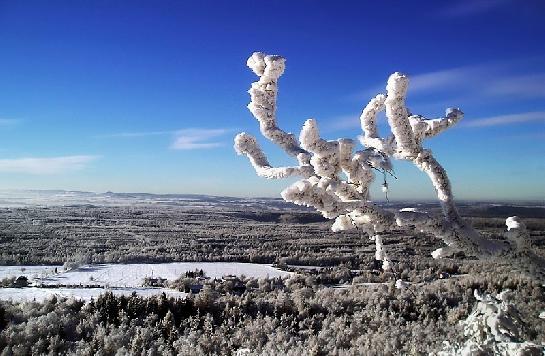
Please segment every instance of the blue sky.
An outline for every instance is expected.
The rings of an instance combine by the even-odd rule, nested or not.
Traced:
[[[509,200],[514,199],[545,199],[545,2],[497,0],[384,2],[344,1],[285,1],[0,1],[0,189],[65,189],[95,191],[174,193],[198,193],[241,196],[275,196],[292,181],[268,181],[257,177],[245,158],[236,156],[231,144],[237,132],[244,131],[257,135],[274,164],[289,164],[291,160],[259,136],[257,123],[246,108],[249,98],[247,90],[256,77],[245,65],[247,57],[256,50],[286,56],[287,69],[280,82],[278,120],[284,130],[298,133],[305,118],[316,117],[325,138],[354,137],[360,134],[357,117],[369,99],[384,88],[388,75],[399,70],[411,76],[408,104],[412,111],[431,118],[443,115],[445,107],[459,106],[466,114],[462,124],[425,143],[450,174],[457,199]],[[433,187],[420,171],[405,162],[395,162],[398,179],[390,183],[393,199],[433,199]],[[381,130],[388,130],[383,120]]]

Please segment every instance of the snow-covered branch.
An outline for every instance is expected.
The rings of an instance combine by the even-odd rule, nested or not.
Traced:
[[[256,52],[248,59],[247,64],[260,79],[256,82],[252,83],[249,93],[251,97],[251,101],[248,108],[259,122],[261,133],[270,140],[284,149],[289,155],[294,156],[306,153],[298,144],[294,135],[283,131],[277,126],[276,115],[276,106],[278,87],[278,79],[283,74],[285,66],[285,58],[273,55],[266,55],[260,52]]]
[[[298,155],[301,158],[299,167],[272,167],[269,163],[267,158],[259,146],[255,138],[247,133],[240,133],[235,138],[235,150],[240,155],[246,155],[259,176],[271,179],[276,179],[285,178],[291,176],[301,176],[308,177],[312,175],[312,169],[308,163],[303,160],[306,157],[302,154]]]
[[[331,227],[335,231],[358,229],[367,233],[377,246],[377,258],[387,262],[382,233],[400,226],[431,234],[443,240],[446,246],[434,251],[433,257],[441,258],[460,250],[475,256],[488,256],[500,253],[505,246],[482,236],[461,218],[455,205],[451,185],[446,171],[435,158],[432,151],[423,147],[424,140],[440,133],[453,126],[462,119],[463,114],[459,109],[447,108],[445,117],[431,120],[411,113],[405,103],[409,80],[407,76],[396,72],[388,78],[385,94],[378,94],[364,108],[360,118],[363,134],[358,138],[365,148],[354,153],[356,142],[345,138],[331,141],[321,138],[317,122],[311,118],[305,122],[300,133],[298,142],[293,134],[287,133],[278,127],[276,116],[278,80],[285,70],[285,58],[256,52],[248,60],[248,65],[259,78],[249,89],[251,101],[248,107],[259,123],[262,134],[297,159],[298,166],[273,168],[254,137],[243,132],[235,137],[235,148],[238,153],[247,156],[258,175],[268,178],[283,178],[291,176],[302,176],[300,180],[285,189],[281,194],[286,201],[314,208],[327,218],[336,220]],[[377,171],[385,175],[392,172],[391,158],[410,161],[427,175],[436,191],[443,213],[440,217],[412,209],[403,209],[397,212],[388,211],[371,202],[369,189]],[[519,249],[527,250],[528,246],[516,239],[522,231],[520,221],[508,221],[510,228],[510,241]],[[381,137],[377,125],[377,116],[384,110],[393,135],[389,137]]]

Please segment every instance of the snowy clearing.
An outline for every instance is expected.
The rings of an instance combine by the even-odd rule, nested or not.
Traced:
[[[43,300],[53,295],[63,297],[71,297],[88,300],[110,290],[115,294],[131,295],[133,291],[143,296],[165,293],[169,296],[182,297],[186,294],[163,288],[142,288],[145,277],[160,277],[172,281],[176,279],[188,271],[203,270],[208,277],[215,278],[231,275],[260,278],[289,277],[292,273],[279,270],[267,264],[260,264],[225,262],[181,262],[177,263],[149,264],[107,264],[87,265],[65,272],[61,266],[0,266],[0,279],[13,277],[26,276],[32,285],[48,285],[73,286],[69,288],[0,288],[0,300]],[[100,288],[72,288],[79,285],[84,286],[100,286]],[[59,273],[54,273],[56,268]]]
[[[44,283],[58,282],[56,284],[69,284],[88,283],[122,287],[140,287],[145,277],[161,277],[171,281],[176,279],[188,271],[193,271],[202,269],[209,278],[220,278],[227,275],[233,275],[259,278],[264,277],[276,277],[289,276],[289,273],[281,271],[269,265],[242,263],[220,262],[181,262],[179,263],[151,264],[106,264],[85,266],[45,279]]]
[[[54,274],[56,267],[59,272],[63,270],[63,266],[0,266],[0,280],[13,277],[25,276],[31,280],[35,280]]]
[[[220,278],[227,275],[233,275],[260,278],[289,277],[292,273],[279,270],[268,264],[259,264],[228,262],[177,262],[175,263],[151,264],[107,264],[87,265],[64,272],[62,266],[1,266],[0,271],[0,279],[8,277],[26,276],[30,281],[50,285],[97,285],[109,287],[141,287],[144,279],[148,277],[160,277],[171,281],[176,279],[186,272],[202,269],[209,278]],[[53,273],[56,267],[59,273]]]
[[[107,292],[111,292],[115,295],[121,295],[130,296],[133,292],[140,296],[145,297],[165,293],[167,297],[183,298],[188,294],[167,288],[117,288],[113,289],[97,288],[44,288],[30,287],[28,288],[0,288],[0,300],[8,300],[16,302],[25,301],[34,301],[41,302],[55,296],[58,298],[72,298],[86,301],[90,301],[92,298],[96,299],[100,295]]]

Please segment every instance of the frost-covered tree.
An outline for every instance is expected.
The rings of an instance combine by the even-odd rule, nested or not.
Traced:
[[[446,171],[436,159],[431,150],[422,147],[425,139],[438,135],[460,121],[464,115],[460,109],[448,108],[443,118],[427,119],[408,110],[405,101],[409,80],[407,76],[396,72],[388,78],[385,94],[379,94],[366,105],[360,117],[363,134],[358,138],[364,149],[356,150],[357,141],[345,138],[331,141],[320,138],[317,122],[311,118],[304,123],[298,139],[293,134],[283,131],[277,124],[276,111],[278,87],[278,81],[285,68],[284,57],[256,52],[248,60],[247,64],[260,79],[250,87],[251,103],[247,106],[259,123],[261,133],[297,160],[297,165],[289,167],[273,167],[253,136],[242,132],[235,137],[235,149],[238,154],[247,156],[259,176],[271,179],[278,179],[297,176],[302,178],[280,193],[284,200],[300,205],[312,207],[329,219],[334,219],[332,231],[342,231],[357,229],[366,232],[376,245],[376,258],[383,261],[383,269],[390,269],[390,262],[383,244],[384,232],[399,227],[407,227],[433,235],[443,240],[446,245],[432,252],[433,258],[442,258],[462,249],[467,254],[485,258],[500,255],[531,269],[535,273],[541,274],[545,267],[543,259],[528,249],[527,233],[523,224],[515,217],[507,219],[508,231],[508,244],[485,238],[460,217],[454,201],[451,185]],[[435,190],[442,209],[442,215],[438,216],[409,207],[392,213],[371,201],[370,188],[377,171],[384,175],[392,173],[392,158],[411,162],[428,176]],[[393,135],[381,138],[377,125],[377,115],[384,110]],[[388,186],[385,181],[382,187],[387,192]]]
[[[462,323],[464,334],[467,338],[462,345],[454,345],[449,342],[445,342],[445,349],[437,354],[441,356],[465,355],[543,355],[545,347],[524,340],[524,323],[519,312],[512,302],[512,291],[506,290],[494,297],[488,294],[482,295],[475,290],[474,295],[478,302],[470,315]]]

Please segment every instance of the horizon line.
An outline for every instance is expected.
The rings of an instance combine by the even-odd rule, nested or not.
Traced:
[[[204,196],[218,198],[245,199],[274,199],[284,201],[280,196],[276,197],[272,196],[247,196],[221,195],[202,193],[184,193],[180,192],[172,193],[154,193],[150,192],[122,191],[115,192],[110,190],[102,192],[84,190],[56,189],[42,189],[22,188],[10,189],[0,188],[0,192],[53,192],[76,193],[86,193],[98,195],[113,194],[123,194],[165,196],[181,195],[196,196]],[[461,202],[497,203],[517,202],[520,203],[528,202],[545,204],[545,199],[541,199],[537,198],[533,199],[525,198],[518,199],[512,198],[506,198],[494,200],[483,198],[461,198],[454,201]],[[394,203],[405,203],[413,200],[416,203],[433,203],[440,204],[439,200],[432,198],[428,198],[424,199],[420,198],[407,198],[405,199],[391,199],[387,201],[383,199],[378,199],[371,201],[374,202],[383,204]]]

